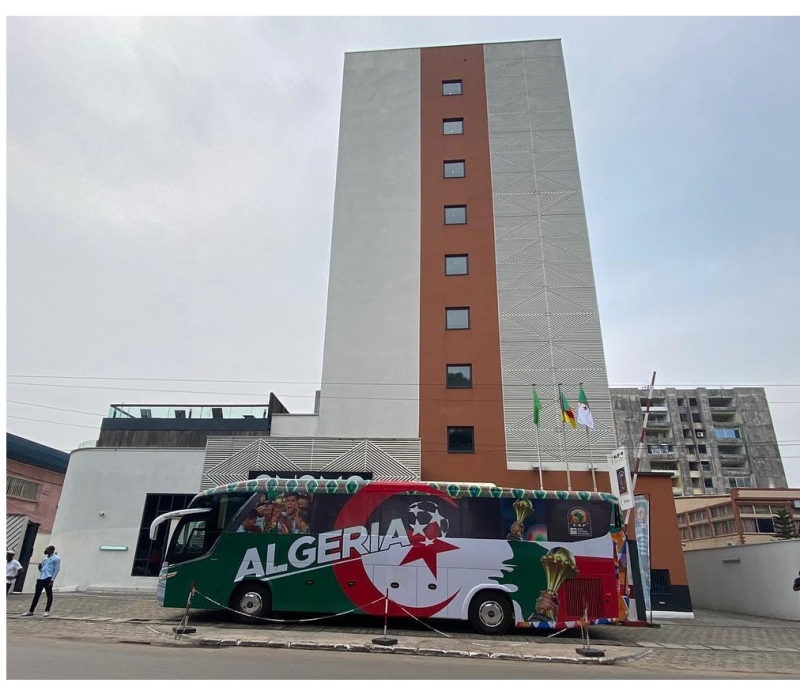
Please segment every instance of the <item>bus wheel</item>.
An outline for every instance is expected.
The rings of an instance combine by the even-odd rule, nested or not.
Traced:
[[[257,583],[240,584],[232,593],[229,606],[234,610],[234,618],[238,621],[244,623],[259,623],[259,618],[268,617],[271,612],[271,595],[269,589]]]
[[[489,635],[500,635],[509,631],[513,624],[514,620],[512,604],[503,592],[495,591],[481,591],[472,599],[469,609],[469,621],[477,632]]]

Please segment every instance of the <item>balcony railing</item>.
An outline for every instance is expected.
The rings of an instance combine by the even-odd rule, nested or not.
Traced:
[[[670,445],[649,445],[647,449],[648,454],[656,456],[671,456],[676,457],[674,446]]]

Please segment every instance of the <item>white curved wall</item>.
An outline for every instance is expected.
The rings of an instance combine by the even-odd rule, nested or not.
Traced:
[[[54,588],[62,590],[78,589],[155,590],[155,577],[134,577],[131,572],[146,497],[147,493],[191,493],[199,491],[204,459],[204,449],[117,449],[102,448],[72,451],[50,540],[62,559],[62,567]],[[100,551],[102,545],[127,546],[126,551]]]

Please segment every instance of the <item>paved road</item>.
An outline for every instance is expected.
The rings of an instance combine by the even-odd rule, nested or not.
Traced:
[[[698,678],[731,679],[731,674],[716,672],[662,671],[616,667],[478,660],[464,660],[434,657],[414,657],[384,654],[367,654],[238,648],[219,650],[163,648],[121,644],[71,643],[49,640],[30,642],[11,636],[7,649],[7,679],[164,679],[191,680],[338,679],[374,680],[379,679],[458,679],[465,680],[488,679],[601,679],[694,679]],[[750,679],[750,674],[738,674],[737,678]]]
[[[663,620],[658,628],[594,627],[590,630],[593,646],[621,646],[639,651],[651,650],[644,659],[613,668],[615,675],[624,668],[638,671],[643,676],[652,670],[660,673],[680,671],[749,672],[760,677],[766,674],[792,674],[800,680],[800,622],[754,617],[697,610],[695,619]],[[153,633],[153,628],[168,633],[179,620],[183,610],[160,608],[151,595],[56,594],[53,612],[58,619],[20,619],[18,615],[27,609],[30,596],[12,595],[7,599],[7,630],[10,636],[25,636],[32,640],[51,637],[112,642],[127,639],[157,641],[166,637]],[[368,641],[382,631],[380,620],[348,617],[311,624],[286,624],[243,626],[232,622],[220,613],[192,610],[191,623],[198,627],[198,635],[237,639],[269,638],[281,632],[294,640],[309,640],[318,637]],[[390,632],[404,644],[424,636],[439,639],[435,645],[457,643],[459,648],[471,648],[474,643],[496,643],[509,651],[541,652],[557,642],[563,651],[574,655],[574,646],[580,643],[574,630],[549,639],[541,632],[518,631],[500,638],[483,637],[470,631],[469,626],[451,622],[429,622],[454,637],[448,640],[409,620],[390,620]],[[609,674],[612,670],[596,667]]]

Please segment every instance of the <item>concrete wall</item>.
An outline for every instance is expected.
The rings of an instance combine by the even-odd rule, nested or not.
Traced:
[[[318,431],[310,436],[410,438],[418,437],[418,402],[420,305],[420,137],[419,50],[393,50],[384,52],[348,53],[345,59],[326,324]]]
[[[155,577],[133,577],[131,572],[147,493],[190,493],[199,491],[205,451],[193,449],[83,449],[72,453],[52,534],[51,540],[62,560],[61,572],[54,586],[62,590],[114,589],[135,590],[154,590],[156,581]],[[125,551],[101,551],[100,546],[126,546]]]
[[[314,436],[317,432],[317,427],[319,416],[314,414],[276,414],[272,416],[270,436],[276,437],[291,436],[305,437]]]
[[[792,584],[800,569],[800,539],[749,546],[737,546],[686,551],[684,555],[693,603],[696,607],[736,613],[800,621],[800,594],[792,591]]]

